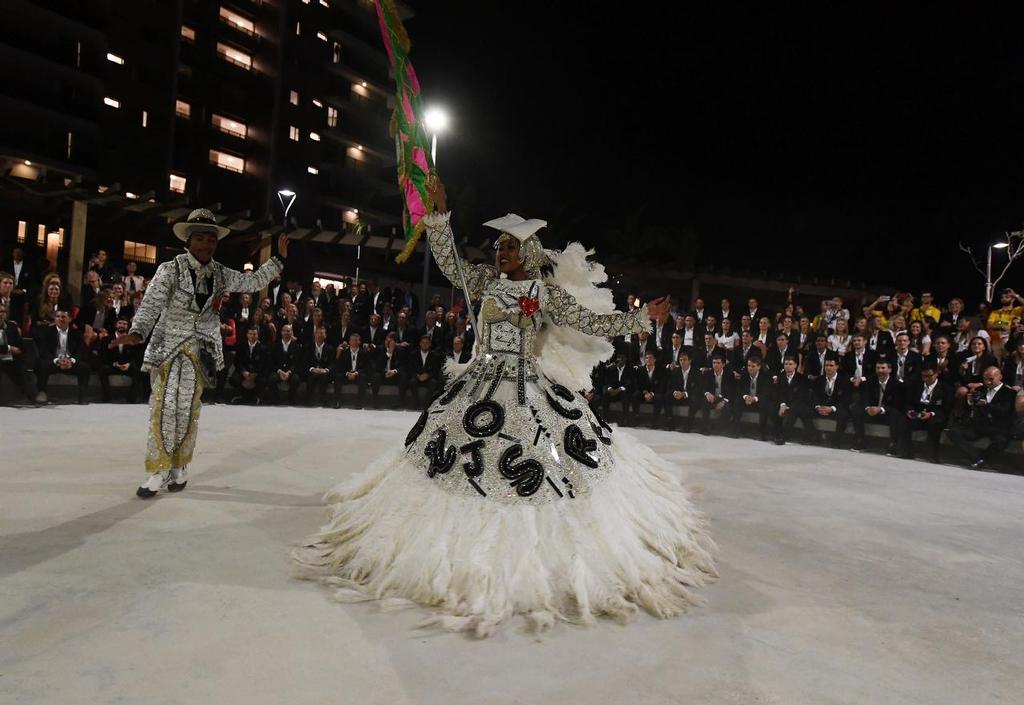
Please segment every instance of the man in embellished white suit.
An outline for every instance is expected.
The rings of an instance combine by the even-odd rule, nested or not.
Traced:
[[[143,369],[151,375],[150,424],[145,468],[148,475],[136,491],[140,498],[152,498],[165,484],[171,492],[183,490],[186,484],[186,466],[191,460],[195,445],[203,388],[216,382],[216,372],[224,367],[219,311],[221,296],[226,293],[259,291],[282,272],[288,241],[284,234],[278,239],[280,257],[272,257],[256,271],[245,273],[226,267],[213,259],[218,242],[231,231],[217,224],[213,214],[207,208],[191,211],[186,222],[174,224],[174,234],[185,242],[186,252],[159,266],[134,317],[129,333],[111,342],[111,347],[121,344],[138,345],[151,335],[144,357]]]
[[[374,599],[410,601],[438,610],[426,623],[485,637],[513,615],[522,615],[534,628],[545,628],[560,620],[590,624],[598,614],[625,619],[642,608],[660,617],[676,615],[698,600],[693,591],[714,576],[713,544],[678,470],[641,443],[595,416],[583,395],[594,364],[612,353],[609,337],[648,329],[650,317],[669,308],[661,298],[628,313],[614,312],[611,291],[593,286],[607,278],[600,265],[587,262],[588,251],[574,242],[561,253],[544,250],[536,233],[546,222],[511,215],[485,224],[499,231],[494,267],[460,261],[453,242],[443,186],[431,192],[438,211],[425,217],[428,242],[442,272],[457,286],[464,277],[469,299],[481,301],[475,356],[466,366],[451,367],[452,378],[424,410],[403,444],[328,493],[329,523],[295,554],[301,574],[334,587],[339,601]]]

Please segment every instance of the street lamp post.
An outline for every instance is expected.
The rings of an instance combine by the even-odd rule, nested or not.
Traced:
[[[431,161],[436,170],[437,158],[437,138],[439,133],[444,131],[448,125],[448,115],[444,110],[438,107],[431,107],[424,112],[424,124],[431,136]],[[428,241],[424,250],[424,262],[421,289],[421,307],[425,318],[425,314],[427,303],[427,295],[431,254]]]
[[[992,303],[993,298],[992,267],[992,253],[993,249],[1004,249],[1008,247],[1008,243],[1003,242],[993,245],[989,245],[987,253],[986,280],[985,298],[987,303]]]

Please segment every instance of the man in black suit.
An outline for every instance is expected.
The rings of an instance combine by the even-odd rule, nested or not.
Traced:
[[[841,372],[850,382],[851,397],[851,403],[856,401],[860,397],[862,387],[867,380],[875,374],[878,355],[873,351],[867,349],[865,336],[859,332],[852,336],[852,348],[842,357]]]
[[[248,403],[259,405],[261,401],[261,397],[267,382],[270,363],[270,353],[266,346],[258,340],[258,328],[252,327],[247,331],[246,341],[238,347],[234,360],[234,371],[230,378],[230,384],[238,394],[231,400],[231,404]]]
[[[684,431],[690,431],[695,410],[700,407],[701,400],[700,387],[700,372],[691,365],[691,353],[689,348],[684,347],[680,352],[677,359],[677,364],[672,368],[667,385],[666,398],[666,410],[669,415],[670,423],[674,425],[676,416],[681,416],[683,420],[682,427]]]
[[[971,459],[970,467],[977,469],[983,467],[995,453],[1004,450],[1009,443],[1011,426],[1014,420],[1014,409],[1016,393],[1004,384],[1001,370],[995,366],[990,366],[982,373],[983,386],[967,397],[971,413],[965,424],[950,428],[947,433],[951,441],[957,448]],[[988,447],[980,453],[974,446],[974,442],[986,437],[989,441]]]
[[[323,404],[327,386],[333,379],[333,369],[336,359],[336,349],[326,342],[326,328],[321,325],[314,330],[313,342],[304,351],[301,371],[306,383],[305,405],[312,406],[315,395]]]
[[[940,381],[955,388],[958,382],[959,370],[959,358],[952,349],[951,338],[942,332],[933,338],[931,349],[925,361],[930,361],[934,363]]]
[[[24,249],[19,245],[14,245],[11,258],[1,269],[12,274],[14,282],[13,287],[13,295],[24,296],[26,301],[31,299],[39,290],[41,285],[41,279],[38,270],[24,258]]]
[[[7,319],[15,323],[20,327],[24,323],[25,309],[27,297],[24,293],[19,294],[15,292],[15,283],[13,275],[5,271],[0,271],[0,306],[4,307],[7,313]]]
[[[732,377],[726,370],[726,361],[724,351],[712,355],[710,369],[702,372],[700,390],[703,397],[703,402],[700,407],[699,414],[703,416],[702,432],[706,435],[710,435],[712,428],[712,412],[717,415],[717,424],[726,423],[732,411],[734,388],[734,381]]]
[[[859,400],[855,399],[851,408],[855,431],[855,441],[851,449],[858,452],[864,449],[865,441],[865,422],[888,424],[890,441],[887,453],[895,456],[904,418],[904,388],[892,374],[892,363],[885,357],[877,359],[875,366],[876,374],[861,385]]]
[[[0,369],[17,387],[30,403],[34,400],[24,368],[24,343],[17,325],[12,321],[7,320],[7,307],[0,302]]]
[[[342,387],[346,385],[355,385],[357,389],[357,408],[364,408],[366,391],[369,386],[373,376],[373,367],[371,354],[362,350],[362,341],[360,333],[352,332],[348,338],[348,345],[340,351],[334,370],[335,390],[335,408],[341,408]]]
[[[827,339],[823,336],[814,339],[814,349],[804,356],[804,373],[809,382],[813,383],[824,374],[824,363],[829,358],[829,353]],[[838,356],[832,355],[838,361]]]
[[[728,366],[736,380],[740,378],[742,371],[747,369],[747,361],[752,357],[762,357],[760,350],[753,346],[753,334],[748,330],[741,332],[741,344],[729,352]]]
[[[775,437],[774,441],[776,445],[784,445],[797,420],[801,420],[804,430],[804,435],[809,439],[813,438],[814,432],[812,410],[812,396],[810,386],[805,376],[797,371],[798,363],[796,354],[786,354],[783,363],[783,370],[776,381],[774,402],[776,410],[773,416]]]
[[[657,353],[653,340],[649,332],[645,330],[634,335],[628,344],[628,355],[627,364],[631,367],[637,368],[643,366],[646,358],[646,352],[651,351]]]
[[[699,297],[694,300],[694,309],[691,314],[694,319],[694,324],[702,337],[706,330],[705,323],[706,315],[710,312],[705,309],[705,303],[703,299]],[[699,343],[694,344],[699,346]]]
[[[867,349],[873,352],[877,356],[883,356],[890,357],[896,347],[891,333],[887,330],[882,330],[878,319],[873,316],[868,316],[868,334],[866,339]]]
[[[656,352],[657,356],[662,356],[665,349],[671,347],[671,336],[675,328],[675,322],[666,311],[657,318],[651,321],[650,336],[650,345]]]
[[[87,360],[89,351],[82,341],[81,334],[70,326],[70,319],[67,311],[57,310],[54,315],[55,325],[46,327],[40,331],[38,338],[39,344],[39,358],[35,371],[38,381],[37,402],[47,403],[49,377],[54,374],[65,374],[75,376],[78,382],[78,404],[85,404],[85,395],[90,374],[90,370]]]
[[[934,463],[939,462],[941,435],[946,426],[955,396],[955,391],[952,386],[941,381],[935,363],[931,360],[926,360],[922,365],[918,376],[907,385],[905,421],[903,425],[902,457],[909,459],[913,458],[912,433],[917,430],[927,430],[929,458]]]
[[[776,336],[775,341],[775,345],[768,353],[765,363],[766,370],[773,378],[777,379],[783,372],[785,357],[792,355],[799,361],[799,353],[795,348],[790,348],[790,336],[780,331]]]
[[[663,355],[659,360],[659,364],[669,373],[678,366],[678,358],[684,348],[682,344],[682,337],[679,331],[673,331],[671,338],[671,343],[670,347],[663,351]]]
[[[775,411],[773,383],[768,370],[764,368],[759,357],[753,356],[747,361],[746,369],[741,372],[740,378],[736,380],[734,393],[737,398],[732,406],[734,433],[739,437],[743,413],[749,411],[758,413],[759,419],[759,436],[762,441],[768,441],[767,432],[769,416]]]
[[[399,312],[397,316],[397,325],[394,331],[396,334],[398,346],[407,352],[415,350],[419,340],[419,332],[409,322],[408,315],[404,312]]]
[[[636,385],[632,397],[634,414],[639,414],[641,403],[651,403],[653,407],[652,427],[659,427],[661,418],[664,412],[664,393],[667,373],[663,367],[658,365],[657,354],[654,350],[646,350],[644,364],[636,369],[635,374]]]
[[[696,364],[703,374],[712,369],[714,357],[720,355],[728,362],[726,350],[717,344],[717,339],[715,333],[711,331],[704,332],[704,344],[699,348],[695,354],[694,364]]]
[[[839,374],[839,356],[830,351],[826,354],[822,373],[813,384],[813,417],[820,419],[833,419],[837,423],[831,446],[835,448],[839,448],[850,418],[851,393],[849,380],[844,376]],[[823,431],[821,438],[822,444],[827,440]]]
[[[910,349],[910,336],[904,332],[896,336],[895,351],[891,357],[893,361],[893,374],[900,382],[905,384],[915,380],[920,370],[922,362],[922,356],[917,352]]]
[[[719,322],[726,320],[730,320],[732,330],[738,330],[740,323],[740,314],[731,308],[731,301],[727,298],[723,298],[721,301],[721,305],[717,317]]]
[[[440,354],[431,349],[431,336],[424,334],[419,338],[419,349],[406,354],[405,362],[407,369],[407,388],[411,391],[413,404],[418,408],[423,408],[441,386],[442,362]]]
[[[446,339],[446,329],[443,321],[439,320],[436,311],[432,309],[427,309],[425,316],[425,325],[422,335],[428,335],[431,339],[431,350],[438,352],[443,351]]]
[[[374,397],[378,396],[381,386],[395,386],[399,392],[399,403],[403,408],[406,402],[407,386],[404,365],[404,352],[397,344],[397,336],[390,332],[384,340],[384,344],[377,349],[376,354],[374,382]]]
[[[384,348],[386,332],[381,325],[381,316],[376,313],[370,315],[369,328],[364,331],[362,337],[364,350],[372,354],[375,358],[378,351]]]
[[[761,317],[767,317],[772,320],[770,315],[766,310],[761,308],[757,299],[752,297],[748,299],[748,305],[746,314],[750,316],[752,327],[756,328],[756,327]]]
[[[692,313],[683,316],[683,326],[677,326],[676,330],[681,336],[681,342],[683,346],[689,347],[694,350],[700,347],[703,340],[704,331],[696,325],[696,319]]]
[[[628,363],[627,353],[621,347],[616,354],[614,362],[606,368],[604,377],[603,390],[601,401],[602,414],[607,417],[609,410],[610,404],[614,402],[620,403],[622,408],[624,425],[628,425],[629,409],[629,401],[635,388],[634,369]]]
[[[119,344],[112,342],[101,347],[99,357],[99,373],[103,402],[111,402],[109,379],[111,375],[123,376],[129,379],[129,387],[125,397],[129,404],[135,404],[137,397],[137,391],[140,385],[141,367],[141,347]],[[115,336],[122,337],[129,333],[130,325],[128,318],[122,316],[117,319],[115,326]]]
[[[301,343],[295,338],[293,329],[291,325],[286,324],[281,327],[279,340],[272,345],[270,359],[270,378],[268,386],[268,397],[272,404],[276,405],[280,402],[279,385],[284,382],[288,389],[288,404],[295,406],[298,392],[302,381],[300,370],[302,369],[304,357]]]
[[[359,282],[356,292],[352,299],[352,321],[354,326],[358,329],[363,329],[368,327],[369,317],[372,312],[372,302],[365,282]]]

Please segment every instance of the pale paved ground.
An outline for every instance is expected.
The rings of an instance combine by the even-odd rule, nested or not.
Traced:
[[[686,468],[701,485],[721,550],[721,580],[707,591],[708,606],[671,622],[642,617],[627,628],[607,623],[591,629],[561,626],[537,640],[512,627],[487,642],[414,630],[423,611],[383,614],[367,605],[337,605],[317,585],[291,580],[287,548],[318,526],[321,491],[358,469],[384,446],[401,442],[414,414],[206,407],[194,476],[186,492],[146,502],[133,498],[144,448],[145,406],[91,406],[0,412],[0,703],[284,704],[341,703],[636,705],[651,703],[965,704],[1024,703],[1024,477],[979,473],[846,452],[640,431],[640,436]]]

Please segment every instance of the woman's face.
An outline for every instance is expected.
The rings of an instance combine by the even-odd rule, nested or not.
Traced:
[[[846,335],[848,332],[848,323],[844,320],[841,319],[836,321],[836,328],[837,334],[842,335]]]
[[[500,272],[509,275],[521,269],[523,265],[520,259],[520,243],[518,239],[514,237],[504,237],[499,241],[495,255],[495,265]]]
[[[913,321],[910,326],[910,331],[911,335],[916,336],[920,336],[922,333],[922,325],[920,321]]]
[[[984,341],[976,337],[971,343],[971,350],[973,354],[979,355],[983,354],[985,350],[985,345]]]
[[[61,288],[59,284],[55,282],[51,282],[47,287],[47,294],[48,298],[52,301],[56,301],[59,297],[61,292]]]
[[[758,322],[759,330],[763,332],[767,332],[770,327],[770,320],[766,317],[761,317]]]

